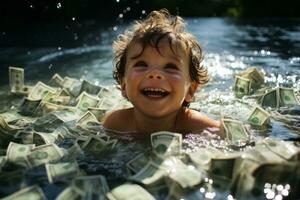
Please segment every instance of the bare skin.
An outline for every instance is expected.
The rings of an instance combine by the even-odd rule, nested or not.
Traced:
[[[170,115],[168,118],[153,118],[143,119],[135,116],[134,108],[129,108],[115,111],[107,115],[104,121],[103,126],[108,129],[120,132],[137,132],[143,135],[163,130],[168,131],[183,133],[200,132],[205,129],[209,127],[220,128],[220,122],[212,119],[196,111],[186,108],[182,108],[175,113]]]
[[[126,98],[133,104],[133,108],[116,110],[108,114],[103,121],[103,126],[107,129],[120,132],[134,132],[142,134],[148,134],[159,131],[169,131],[185,133],[188,132],[198,132],[209,127],[219,127],[220,123],[196,111],[186,108],[182,106],[184,102],[188,103],[192,101],[199,84],[191,80],[189,72],[189,56],[184,50],[186,46],[176,49],[176,56],[171,49],[167,41],[161,41],[159,47],[159,52],[155,48],[148,46],[143,50],[142,46],[138,43],[133,43],[129,48],[126,56],[125,73],[121,83],[121,89],[122,95]]]

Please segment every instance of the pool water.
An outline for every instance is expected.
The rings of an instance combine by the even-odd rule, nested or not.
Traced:
[[[250,111],[255,103],[255,99],[247,98],[239,99],[235,98],[232,88],[234,84],[234,74],[253,66],[264,72],[266,83],[272,87],[281,86],[294,88],[299,100],[300,92],[300,20],[294,19],[273,19],[241,20],[221,18],[186,18],[188,30],[197,37],[204,50],[205,56],[204,64],[208,69],[212,80],[196,94],[197,109],[215,119],[220,119],[221,116],[246,121]],[[24,67],[25,73],[25,83],[32,86],[38,81],[46,82],[56,73],[65,76],[88,80],[97,85],[110,86],[115,83],[112,77],[112,53],[111,44],[119,32],[123,31],[131,22],[115,26],[105,25],[95,21],[87,22],[74,22],[74,24],[44,26],[42,31],[38,26],[34,26],[29,30],[25,30],[15,33],[8,31],[3,32],[0,36],[3,40],[0,47],[0,81],[0,113],[16,110],[23,98],[10,94],[8,83],[8,66]],[[115,148],[97,155],[86,153],[80,154],[76,159],[83,174],[90,175],[102,174],[106,179],[110,190],[127,181],[128,175],[126,164],[140,153],[148,154],[151,150],[150,136],[141,140],[127,135],[119,138],[115,135],[118,139]],[[0,197],[4,197],[28,185],[39,184],[48,199],[53,199],[69,185],[69,181],[63,181],[53,184],[49,184],[44,166],[26,170],[20,170],[18,166],[8,165],[0,172],[3,178],[0,182]],[[264,131],[252,129],[253,137],[258,140],[266,137],[275,138],[286,141],[293,141],[299,144],[300,132],[300,121],[292,126],[272,119],[269,127]],[[208,131],[201,135],[191,133],[184,136],[183,143],[184,151],[191,152],[208,145],[223,148],[225,142]],[[200,192],[197,198],[204,199],[232,199],[231,190],[214,187],[210,196],[205,196]],[[33,126],[36,130],[50,132],[61,126],[74,126],[70,124],[63,124],[41,120],[39,125]],[[59,147],[70,148],[75,140],[63,140],[58,143]],[[245,196],[240,199],[273,199],[262,194],[253,197]],[[107,134],[100,125],[92,127],[94,131],[103,134]],[[163,192],[155,198],[165,199],[167,193]],[[182,198],[189,199],[196,199],[190,193]],[[294,108],[295,115],[299,117],[299,108]],[[12,177],[10,183],[5,182],[7,177]],[[207,189],[212,185],[207,180]],[[5,155],[5,150],[1,150],[1,155]],[[0,149],[6,148],[3,142]],[[290,199],[289,195],[281,198]],[[298,189],[291,187],[291,191]],[[15,172],[10,175],[9,171]],[[296,195],[292,197],[300,198]],[[11,41],[10,45],[7,41]]]

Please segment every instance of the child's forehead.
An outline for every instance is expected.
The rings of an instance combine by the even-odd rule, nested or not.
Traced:
[[[161,54],[166,54],[164,53],[171,54],[177,56],[183,53],[183,54],[187,54],[187,47],[184,42],[177,40],[171,40],[168,38],[163,38],[156,43],[145,41],[133,40],[129,45],[127,54],[131,54],[128,56],[132,57],[139,56],[143,54],[143,52],[146,48],[154,51],[158,51]]]

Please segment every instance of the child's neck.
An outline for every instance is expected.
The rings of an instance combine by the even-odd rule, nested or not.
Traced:
[[[175,112],[163,117],[157,117],[157,118],[146,116],[139,112],[134,109],[133,110],[133,116],[134,124],[135,128],[138,133],[151,133],[161,131],[171,131],[175,132],[177,128],[178,120],[178,115],[180,114],[181,110],[181,109]]]

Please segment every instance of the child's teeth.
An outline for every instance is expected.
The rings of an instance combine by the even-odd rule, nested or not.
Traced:
[[[165,90],[158,88],[145,88],[144,91],[150,91],[161,92],[165,92]]]

